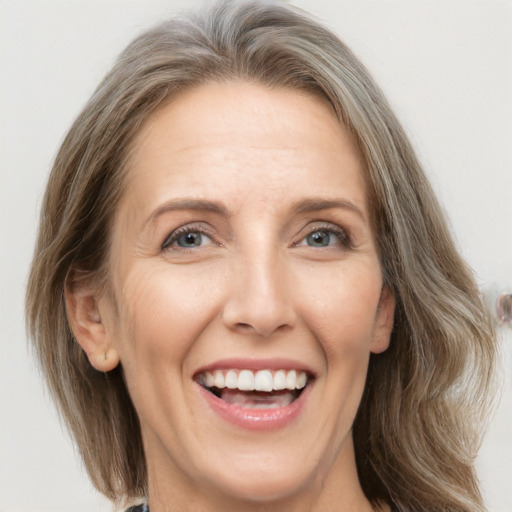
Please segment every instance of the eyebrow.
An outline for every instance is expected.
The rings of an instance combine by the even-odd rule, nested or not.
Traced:
[[[357,214],[361,219],[366,221],[366,217],[362,210],[350,201],[343,199],[333,199],[312,198],[299,201],[292,206],[292,212],[298,214],[330,209],[339,208],[349,210]]]
[[[222,204],[215,201],[194,199],[179,199],[177,200],[171,200],[163,204],[153,211],[147,220],[146,224],[153,222],[155,219],[164,214],[171,211],[180,211],[185,210],[200,211],[218,214],[228,218],[230,215],[227,209]]]
[[[185,210],[200,211],[217,214],[227,218],[231,216],[227,208],[223,205],[216,201],[196,199],[186,199],[171,200],[159,206],[150,216],[147,220],[146,224],[150,223],[160,216],[171,211],[181,211]],[[323,210],[338,208],[349,210],[357,214],[363,220],[367,220],[363,211],[351,202],[345,199],[308,198],[310,199],[300,200],[292,205],[291,210],[292,214],[300,214]]]

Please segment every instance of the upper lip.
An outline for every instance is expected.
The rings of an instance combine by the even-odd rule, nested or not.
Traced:
[[[197,376],[207,371],[238,369],[242,370],[244,369],[256,371],[261,370],[296,370],[305,372],[311,377],[316,377],[316,373],[311,367],[304,363],[290,358],[272,358],[264,359],[242,358],[228,358],[215,361],[199,368],[193,374]]]

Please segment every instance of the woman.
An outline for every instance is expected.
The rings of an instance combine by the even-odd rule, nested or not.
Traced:
[[[480,432],[474,429],[486,403],[494,358],[494,335],[471,274],[457,253],[437,203],[401,127],[367,71],[335,36],[303,15],[281,4],[224,2],[202,13],[174,20],[143,34],[127,48],[70,130],[57,157],[47,190],[27,299],[28,322],[44,370],[96,487],[115,502],[141,498],[153,512],[165,510],[279,510],[302,511],[378,510],[484,510],[472,464]]]

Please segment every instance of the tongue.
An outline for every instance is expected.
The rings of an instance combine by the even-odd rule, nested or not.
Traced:
[[[296,397],[294,393],[288,390],[268,392],[245,392],[234,389],[230,389],[224,388],[220,394],[220,398],[228,403],[240,406],[246,408],[268,408],[270,409],[288,406]]]

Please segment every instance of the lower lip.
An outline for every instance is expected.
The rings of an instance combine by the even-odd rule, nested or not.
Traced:
[[[228,403],[219,398],[204,388],[200,385],[200,392],[212,410],[224,420],[236,425],[245,429],[265,431],[282,428],[288,425],[299,416],[301,411],[304,407],[311,390],[312,384],[309,384],[300,395],[300,396],[287,406],[278,408],[271,409],[257,408],[259,409],[245,408],[238,405]]]

